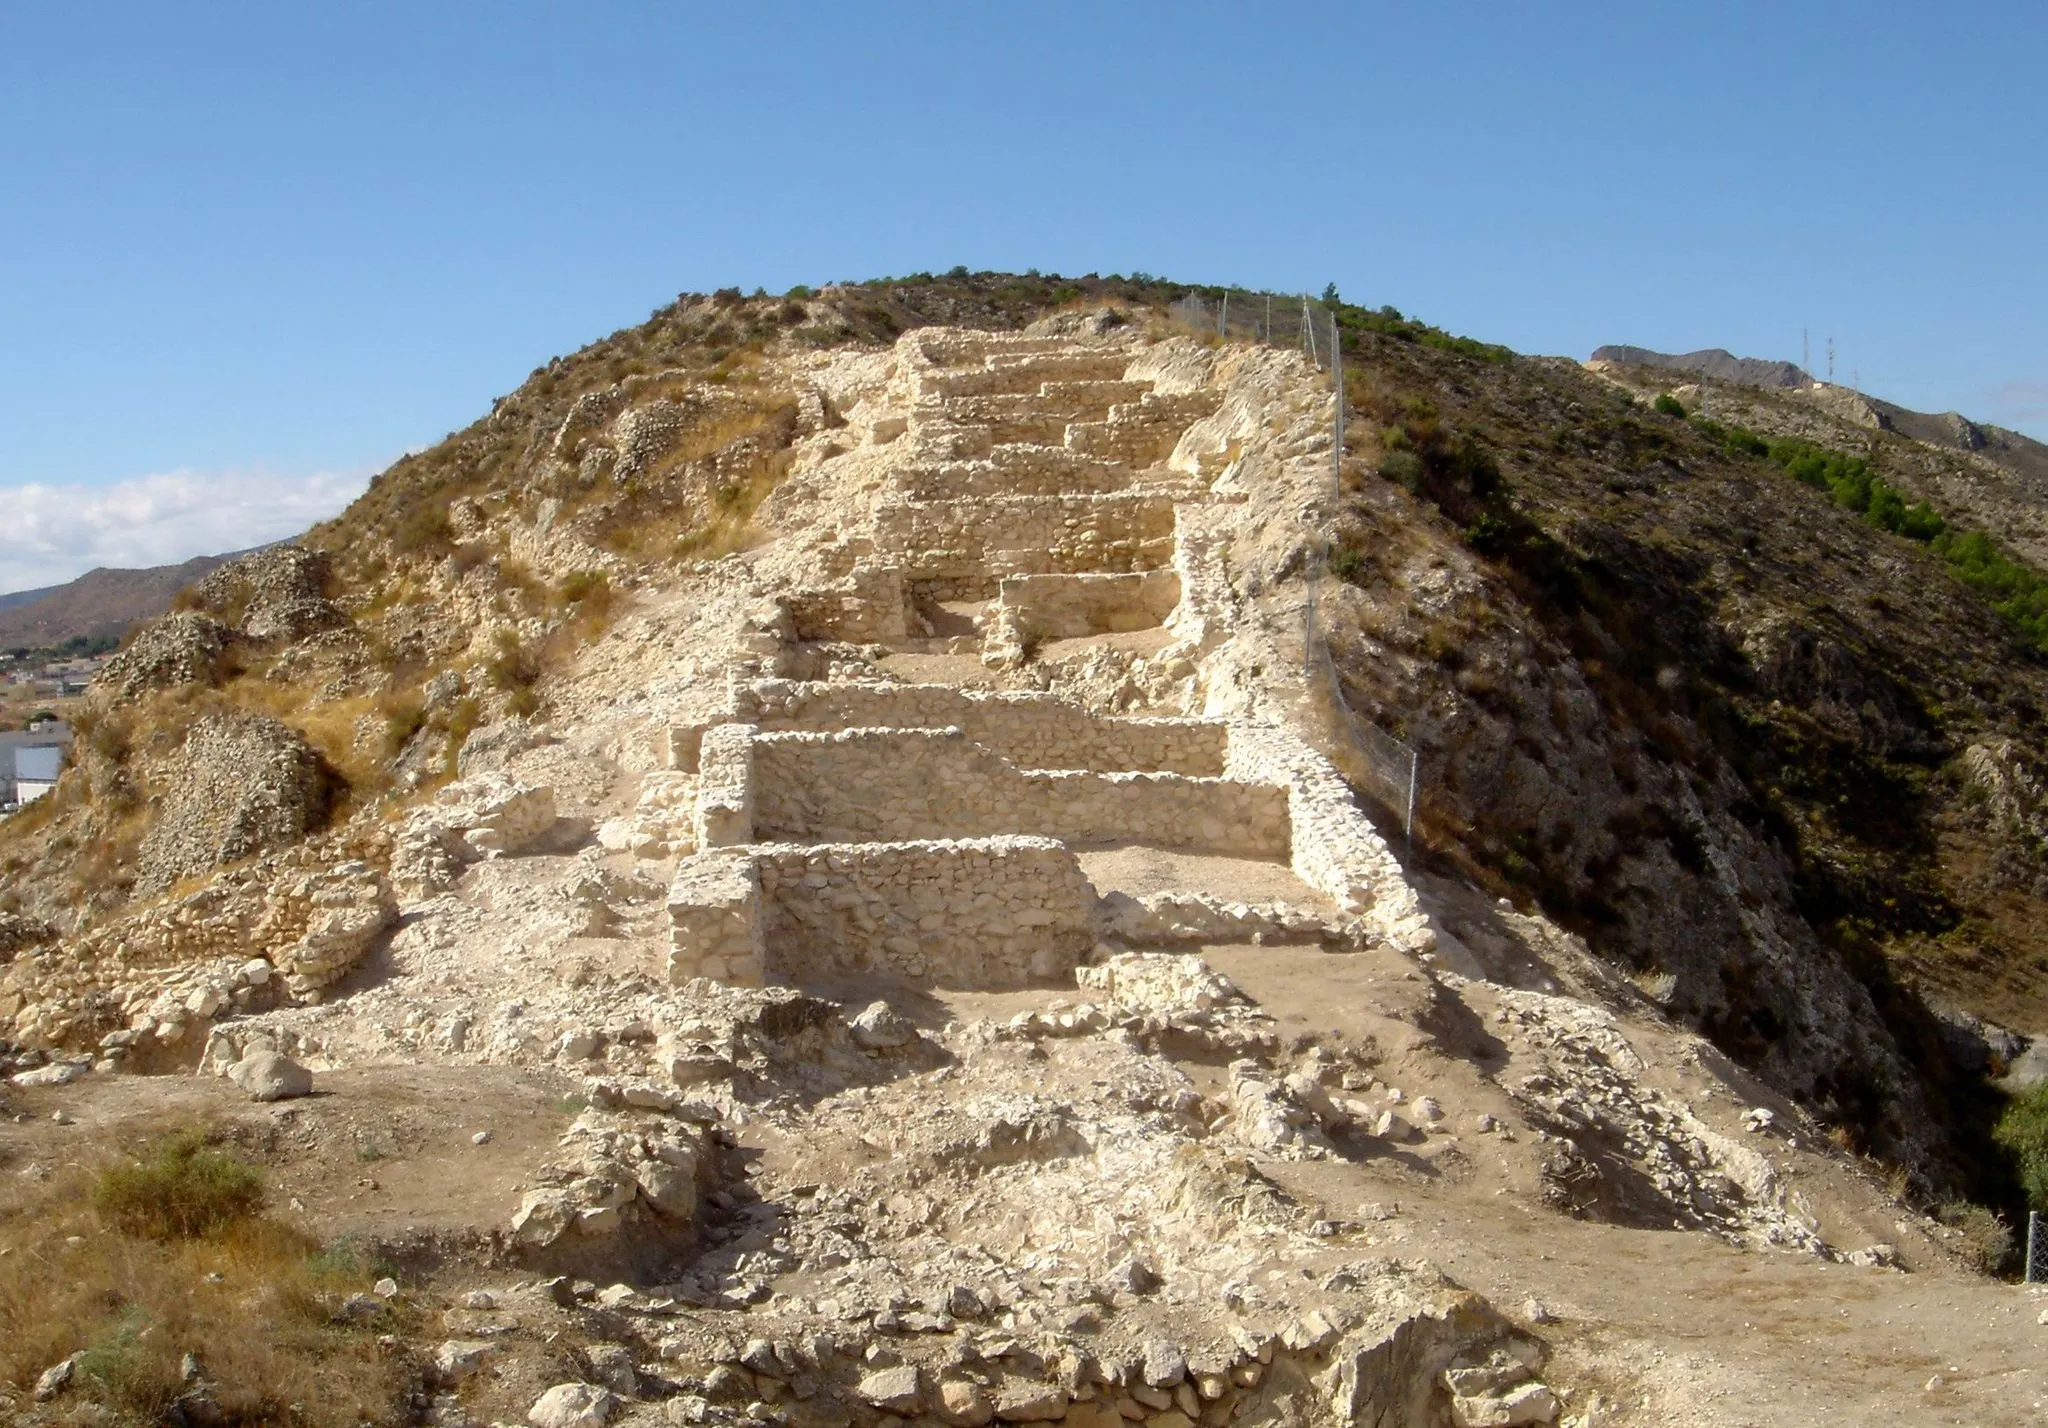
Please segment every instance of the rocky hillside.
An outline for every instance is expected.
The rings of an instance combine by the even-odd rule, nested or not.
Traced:
[[[483,420],[381,475],[337,521],[210,573],[133,638],[89,696],[73,767],[53,794],[0,825],[0,1047],[25,1121],[0,1127],[0,1168],[39,1188],[0,1219],[0,1385],[20,1420],[1226,1424],[2022,1421],[2029,1395],[2000,1356],[2032,1352],[1977,1273],[2010,1251],[2013,1172],[1989,1138],[1994,1080],[2042,1021],[2041,646],[1969,544],[2014,486],[1900,430],[1862,428],[1801,397],[1656,369],[1529,358],[1341,304],[1349,441],[1335,451],[1329,373],[1302,352],[1189,331],[1167,319],[1183,289],[1150,280],[952,275],[748,298],[703,296],[540,369]],[[243,1296],[174,1324],[178,1269],[208,1256],[119,1216],[122,1174],[267,1177],[274,1193],[219,1210],[296,1287],[270,1360],[244,1349]],[[1413,845],[1375,798],[1384,734],[1416,751]],[[76,1258],[50,1307],[26,1265]],[[1858,1335],[1841,1363],[1814,1360],[1815,1333]]]

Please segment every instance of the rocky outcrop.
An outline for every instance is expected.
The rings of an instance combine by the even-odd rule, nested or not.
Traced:
[[[137,890],[144,893],[161,891],[185,876],[291,845],[325,824],[334,794],[334,778],[316,751],[285,725],[259,716],[223,713],[206,716],[191,727],[178,751],[158,769],[158,782],[166,790],[138,855]]]
[[[191,589],[191,597],[200,607],[233,626],[252,642],[285,643],[349,624],[346,614],[326,596],[331,564],[327,555],[283,544],[257,552],[214,570]]]
[[[111,659],[90,687],[94,702],[103,706],[125,704],[152,690],[196,684],[210,686],[218,683],[224,671],[226,658],[235,638],[233,630],[210,616],[182,610],[141,628],[127,647]]]

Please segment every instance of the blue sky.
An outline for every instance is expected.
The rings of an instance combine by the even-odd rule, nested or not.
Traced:
[[[2048,6],[1768,4],[645,4],[49,5],[0,0],[0,591],[277,538],[332,510],[394,456],[465,424],[547,358],[632,322],[683,290],[767,287],[952,267],[1151,273],[1286,289],[1323,285],[1527,352],[1582,356],[1604,341],[1798,359],[1801,327],[1837,341],[1839,378],[1917,408],[1956,409],[2048,438]]]

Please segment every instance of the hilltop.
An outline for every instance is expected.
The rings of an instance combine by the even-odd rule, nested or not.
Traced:
[[[2027,1195],[2006,1093],[2048,1020],[2041,712],[2048,697],[2026,483],[2015,469],[1804,393],[1650,365],[1524,357],[1384,309],[1280,301],[1222,337],[1221,293],[1153,279],[953,273],[784,293],[690,295],[534,374],[471,426],[390,468],[336,521],[205,574],[95,680],[64,781],[0,833],[0,1054],[14,1072],[0,1156],[29,1189],[0,1222],[0,1390],[23,1423],[83,1412],[456,1423],[1122,1424],[1606,1424],[2029,1421],[2042,1390],[2034,1303],[1998,1281]],[[121,1219],[121,1175],[195,1176],[232,1190],[260,1173],[271,1198],[215,1200],[231,1238],[161,1243]]]

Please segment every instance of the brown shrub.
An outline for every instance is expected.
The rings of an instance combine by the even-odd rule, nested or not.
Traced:
[[[180,1367],[187,1352],[198,1358],[220,1421],[234,1426],[290,1422],[316,1428],[403,1421],[411,1376],[402,1362],[378,1351],[377,1334],[422,1330],[417,1314],[398,1305],[367,1320],[340,1315],[343,1296],[368,1288],[376,1270],[290,1226],[255,1214],[233,1213],[204,1236],[156,1238],[113,1233],[94,1205],[95,1176],[75,1168],[0,1205],[0,1377],[24,1399],[44,1368],[78,1354],[66,1401],[90,1401],[104,1410],[98,1422],[135,1427],[192,1419],[179,1401],[192,1392]]]

